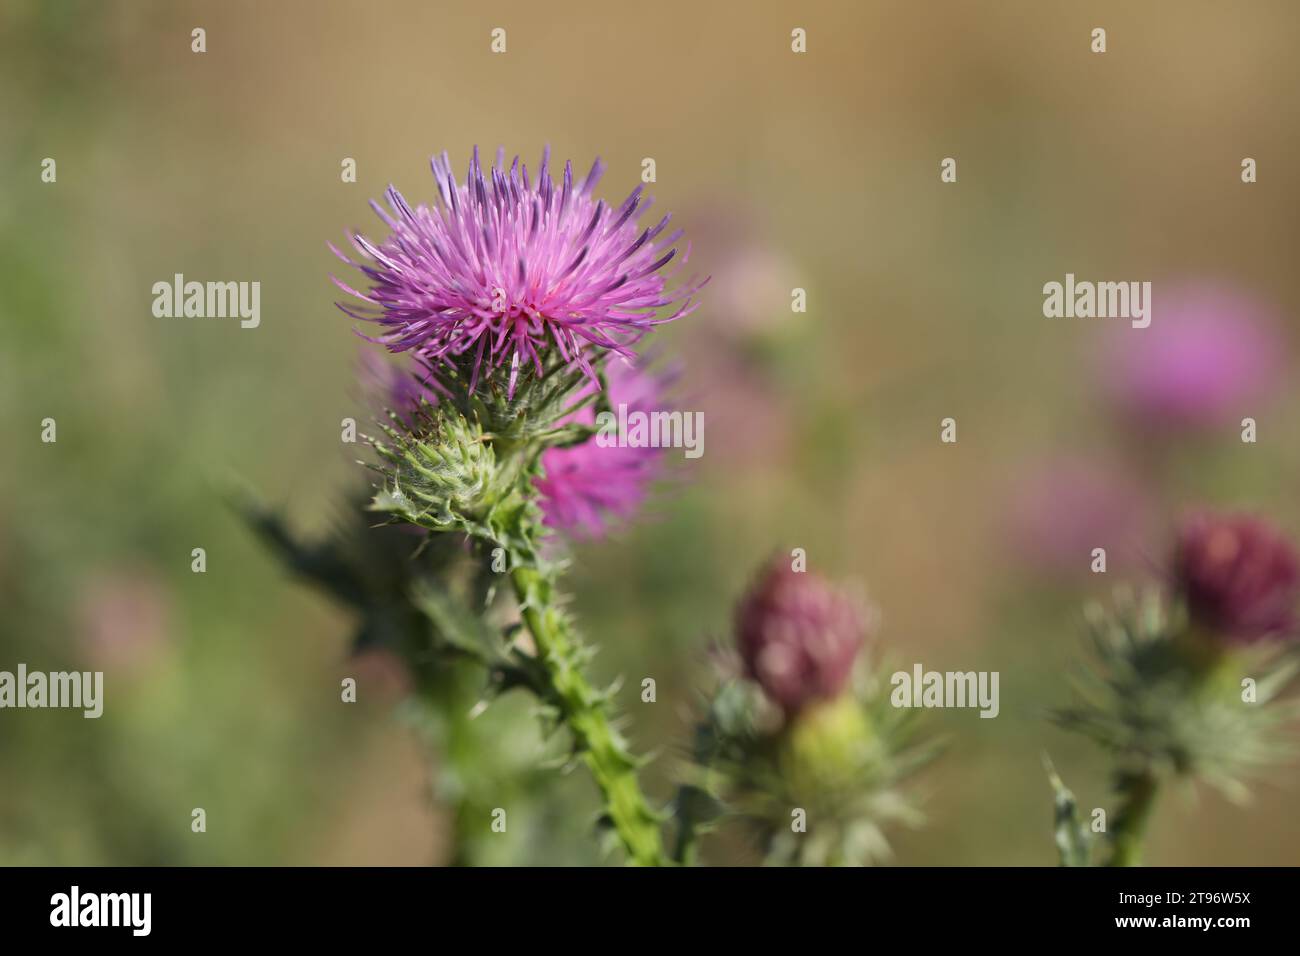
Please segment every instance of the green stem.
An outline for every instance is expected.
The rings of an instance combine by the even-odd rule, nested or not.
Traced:
[[[610,723],[602,696],[594,690],[582,672],[585,654],[566,616],[557,605],[553,581],[539,569],[525,565],[511,570],[511,579],[525,625],[531,633],[549,687],[547,696],[558,709],[603,796],[606,812],[632,862],[652,866],[671,864],[664,854],[659,818],[645,799],[637,779],[637,764]]]
[[[674,853],[674,859],[680,866],[694,866],[697,858],[696,839],[693,829],[683,827],[678,835]]]
[[[676,801],[677,830],[673,854],[673,859],[677,864],[685,866],[694,866],[697,860],[698,826],[694,804],[705,796],[697,787],[686,785],[679,789]]]
[[[1121,776],[1118,789],[1123,796],[1123,802],[1117,814],[1111,833],[1112,853],[1108,865],[1119,867],[1140,866],[1142,846],[1145,830],[1151,816],[1158,790],[1158,782],[1151,772],[1139,772]]]

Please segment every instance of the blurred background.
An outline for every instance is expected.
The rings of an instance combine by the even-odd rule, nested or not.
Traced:
[[[621,10],[599,2],[52,2],[3,0],[0,9],[0,413],[6,440],[0,494],[0,669],[103,669],[105,716],[33,710],[0,712],[0,862],[12,864],[375,864],[595,862],[584,833],[570,838],[549,814],[597,805],[588,779],[533,773],[540,746],[528,700],[506,698],[458,744],[513,800],[510,832],[467,850],[449,811],[448,743],[402,700],[402,679],[386,661],[348,659],[349,615],[289,577],[214,492],[231,475],[248,481],[304,530],[321,529],[361,478],[339,420],[368,418],[354,383],[359,344],[326,276],[339,267],[325,246],[355,227],[383,235],[365,203],[392,182],[414,203],[434,195],[428,156],[445,149],[463,170],[473,144],[535,161],[545,143],[584,169],[597,153],[611,164],[600,193],[620,200],[655,158],[654,196],[694,240],[692,262],[715,277],[699,312],[661,332],[665,351],[684,360],[684,406],[706,412],[706,450],[625,534],[578,547],[571,590],[604,679],[623,674],[633,742],[661,754],[645,777],[653,797],[667,801],[712,641],[727,636],[732,606],[756,565],[776,549],[806,548],[811,567],[864,592],[881,613],[876,640],[910,665],[1001,671],[1001,717],[935,712],[929,719],[954,745],[921,779],[929,824],[894,836],[899,864],[1054,864],[1045,750],[1087,807],[1109,804],[1103,759],[1041,718],[1066,697],[1066,670],[1081,648],[1080,605],[1124,582],[1160,579],[1174,516],[1200,504],[1258,510],[1300,537],[1295,258],[1300,245],[1295,4],[1281,0],[1234,12],[1215,2],[660,3]],[[1298,764],[1262,783],[1248,809],[1203,792],[1171,797],[1154,825],[1148,861],[1163,864],[1286,864],[1299,860]],[[1045,320],[1041,287],[1070,273],[1089,280],[1153,280],[1155,320],[1142,332],[1119,320]],[[153,317],[151,285],[173,277],[261,282],[261,325]],[[722,839],[704,848],[712,862],[752,862],[744,846]],[[339,703],[341,677],[359,678],[358,704]],[[657,679],[658,703],[639,703],[641,677]],[[939,443],[940,419],[957,419],[958,443]],[[1095,546],[1108,547],[1107,574],[1087,569]],[[1244,416],[1258,420],[1258,443],[1240,442]],[[1241,183],[1242,158],[1258,160],[1258,183]],[[489,52],[494,27],[507,29],[507,54]],[[957,159],[958,182],[939,182],[943,158]],[[1089,52],[1095,26],[1108,30],[1106,54]],[[190,832],[193,807],[207,810],[207,834]],[[792,28],[807,30],[807,54],[791,53]],[[207,549],[207,573],[191,573],[192,548]],[[40,441],[42,419],[57,420],[57,444]],[[192,28],[206,29],[207,53],[191,53]],[[807,290],[807,313],[791,312],[792,288]],[[57,160],[57,183],[41,182],[43,158]],[[356,159],[357,183],[340,181],[343,158]]]

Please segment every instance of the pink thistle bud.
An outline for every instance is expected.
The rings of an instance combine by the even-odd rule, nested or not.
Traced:
[[[866,627],[860,607],[813,574],[793,571],[787,560],[778,558],[767,565],[736,611],[736,637],[746,672],[788,715],[798,712],[814,701],[835,698],[847,685],[857,653],[864,642]]]
[[[1203,514],[1186,521],[1179,534],[1174,564],[1176,587],[1185,599],[1193,621],[1219,633],[1234,642],[1248,643],[1275,636],[1293,636],[1296,630],[1295,608],[1300,592],[1300,561],[1293,546],[1265,521],[1248,516]]]

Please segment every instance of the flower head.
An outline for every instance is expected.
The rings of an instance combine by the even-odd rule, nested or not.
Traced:
[[[336,285],[365,305],[338,305],[348,315],[381,326],[375,340],[395,352],[415,351],[434,363],[463,357],[472,363],[471,392],[485,367],[510,366],[510,393],[522,366],[530,364],[541,374],[544,353],[553,346],[564,360],[594,376],[588,349],[631,355],[631,346],[653,326],[693,312],[691,298],[704,282],[691,279],[673,289],[664,267],[675,258],[680,231],[661,237],[671,218],[667,214],[654,225],[642,228],[637,221],[649,206],[639,186],[616,208],[592,196],[605,167],[598,158],[582,181],[575,183],[569,162],[559,183],[552,181],[547,148],[534,180],[516,157],[507,170],[503,150],[486,176],[475,147],[465,183],[456,183],[446,153],[431,160],[439,191],[431,205],[411,207],[393,186],[386,193],[389,211],[372,201],[372,207],[390,229],[389,237],[377,244],[356,233],[350,238],[362,260],[356,262],[331,246],[343,261],[360,269],[371,285],[361,292],[335,278]],[[675,311],[661,319],[659,310],[671,306]]]
[[[1250,414],[1277,387],[1282,369],[1283,346],[1270,308],[1235,287],[1192,282],[1159,297],[1158,315],[1141,334],[1117,336],[1106,354],[1105,384],[1121,409],[1136,421],[1160,427],[1217,427]]]
[[[579,445],[547,448],[541,459],[545,474],[535,480],[546,525],[578,537],[601,537],[617,523],[631,519],[643,505],[652,484],[664,474],[664,448],[623,445],[601,445],[594,436]],[[614,409],[623,404],[630,411],[650,412],[660,407],[670,374],[649,372],[644,366],[617,359],[605,366],[609,400]],[[566,421],[592,425],[595,420],[595,410],[588,404],[569,416]],[[597,386],[587,385],[587,395]]]
[[[1193,619],[1237,642],[1252,642],[1266,637],[1293,634],[1296,628],[1296,605],[1300,595],[1300,559],[1291,544],[1266,522],[1246,515],[1200,515],[1186,522],[1180,531],[1175,558],[1175,581]]]
[[[867,629],[861,611],[853,602],[811,573],[794,571],[786,560],[777,558],[764,569],[736,612],[736,638],[747,675],[761,686],[766,695],[791,715],[813,702],[836,697],[846,686]]]

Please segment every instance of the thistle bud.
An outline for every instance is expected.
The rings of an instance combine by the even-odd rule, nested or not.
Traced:
[[[419,434],[382,425],[386,439],[371,442],[382,463],[377,468],[386,478],[386,485],[374,499],[372,510],[385,511],[419,526],[441,530],[481,519],[500,496],[499,472],[491,444],[486,441],[481,427],[452,411],[443,410],[433,411],[426,405]]]
[[[1239,515],[1200,515],[1188,521],[1180,531],[1174,565],[1176,585],[1195,623],[1234,642],[1249,643],[1270,637],[1293,636],[1296,630],[1295,608],[1300,592],[1300,561],[1293,547],[1276,530],[1260,519]]]
[[[769,698],[791,716],[815,701],[835,698],[845,687],[865,635],[864,617],[857,605],[811,573],[793,571],[785,561],[777,559],[766,567],[736,612],[736,638],[747,676],[759,684]]]
[[[840,695],[837,699],[807,708],[791,726],[780,752],[781,768],[793,790],[802,793],[828,793],[860,785],[874,752],[880,748],[866,709],[851,695]]]

